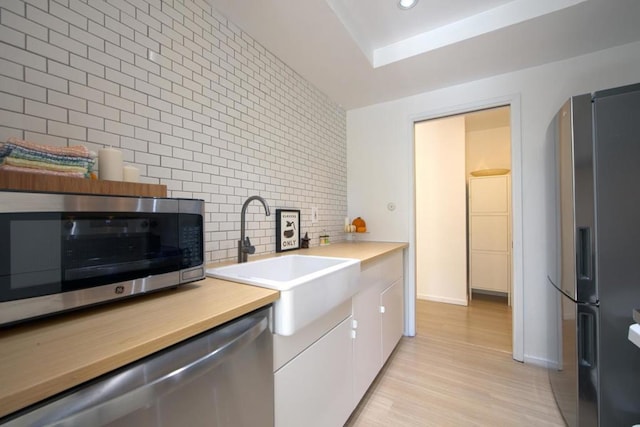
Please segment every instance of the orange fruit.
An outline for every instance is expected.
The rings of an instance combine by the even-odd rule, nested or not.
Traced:
[[[359,227],[365,227],[366,229],[366,224],[364,220],[360,217],[356,217],[352,222],[352,224],[356,226],[356,232],[358,228]]]

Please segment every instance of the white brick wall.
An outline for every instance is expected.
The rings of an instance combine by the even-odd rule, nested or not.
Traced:
[[[309,232],[312,245],[318,245],[318,237],[325,229],[334,241],[343,240],[342,226],[346,211],[346,113],[252,38],[214,11],[205,0],[3,0],[0,4],[0,142],[13,135],[36,142],[61,145],[83,144],[96,151],[107,144],[123,149],[125,160],[140,167],[143,182],[166,184],[171,197],[203,198],[206,202],[206,261],[235,258],[241,205],[248,196],[259,194],[269,202],[273,216],[265,217],[259,203],[253,202],[248,211],[247,231],[259,254],[275,251],[275,209],[284,208],[301,209],[301,232]],[[313,205],[319,208],[319,223],[311,225],[310,216]]]

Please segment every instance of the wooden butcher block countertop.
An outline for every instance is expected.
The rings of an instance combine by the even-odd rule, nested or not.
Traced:
[[[311,255],[335,257],[353,258],[361,260],[361,268],[364,268],[369,263],[391,252],[409,247],[407,243],[385,242],[368,242],[360,241],[358,242],[348,242],[326,245],[328,246],[318,246],[307,249],[303,249],[290,252],[281,253],[280,255],[284,255],[292,253],[303,255]]]
[[[279,298],[280,292],[211,278],[152,294],[34,321],[0,330],[0,417],[4,416],[132,362],[271,303]],[[355,258],[361,260],[363,266],[383,255],[407,247],[405,243],[358,242],[354,243],[341,243],[267,256],[285,255],[290,253]]]

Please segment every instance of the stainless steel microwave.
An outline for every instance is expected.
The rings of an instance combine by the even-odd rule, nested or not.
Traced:
[[[204,202],[200,200],[2,191],[0,195],[0,326],[7,324],[175,286],[204,278]]]

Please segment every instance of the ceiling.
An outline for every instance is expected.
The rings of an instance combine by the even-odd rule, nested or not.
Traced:
[[[397,7],[397,0],[306,0],[298,1],[268,0],[208,0],[214,8],[346,110],[404,97],[465,82],[560,60],[640,40],[640,0],[420,0],[412,10],[402,10]]]

